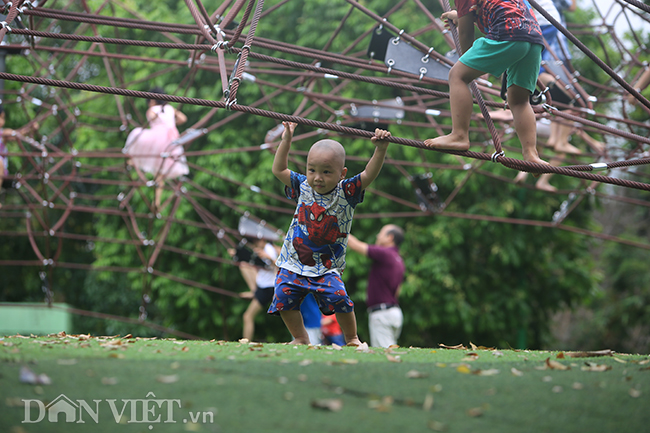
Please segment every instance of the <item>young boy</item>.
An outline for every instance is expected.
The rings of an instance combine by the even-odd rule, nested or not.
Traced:
[[[522,145],[522,152],[524,160],[537,163],[547,163],[539,157],[536,147],[536,119],[529,101],[529,95],[534,92],[541,61],[541,54],[544,44],[542,33],[527,0],[455,0],[457,9],[442,14],[441,19],[450,20],[457,24],[460,42],[463,54],[449,72],[450,101],[452,117],[452,133],[424,141],[426,146],[437,149],[469,150],[469,129],[473,103],[472,96],[469,85],[473,80],[486,73],[500,76],[507,70],[507,99],[514,118],[514,126]],[[474,41],[474,22],[486,36]]]
[[[345,266],[345,254],[355,206],[364,199],[364,191],[377,177],[383,165],[388,145],[389,132],[377,128],[371,141],[377,146],[363,172],[346,180],[345,151],[342,145],[336,141],[328,139],[321,140],[312,145],[307,157],[307,176],[288,170],[288,155],[296,123],[283,122],[285,128],[273,162],[273,174],[286,185],[286,195],[297,201],[297,208],[276,264],[280,268],[276,279],[274,296],[268,314],[279,314],[293,337],[292,344],[309,344],[309,339],[299,308],[304,297],[309,293],[314,293],[322,312],[329,315],[335,313],[344,335],[346,344],[356,346],[361,345],[358,335],[353,301],[348,296],[340,275]]]

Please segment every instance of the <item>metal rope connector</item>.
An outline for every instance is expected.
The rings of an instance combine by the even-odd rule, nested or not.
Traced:
[[[234,100],[230,100],[226,102],[226,104],[225,109],[230,111],[232,108],[232,106],[236,104],[237,101],[236,97]]]
[[[497,162],[497,158],[505,155],[505,152],[503,151],[499,151],[501,152],[494,152],[491,156],[491,161],[495,163]]]
[[[6,29],[7,32],[12,32],[12,28],[8,25],[6,21],[2,21],[1,23],[0,21],[0,25],[2,29]]]
[[[608,170],[608,164],[606,163],[591,163],[593,164],[588,164],[592,167],[592,171]]]

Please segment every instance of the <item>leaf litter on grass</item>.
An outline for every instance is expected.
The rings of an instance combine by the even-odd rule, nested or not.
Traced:
[[[305,419],[303,427],[337,416],[345,417],[366,412],[363,428],[343,431],[375,431],[379,428],[398,429],[392,422],[418,425],[420,430],[496,431],[494,421],[504,417],[513,420],[513,424],[537,421],[543,430],[571,431],[563,428],[572,418],[562,415],[567,408],[576,406],[597,418],[602,414],[596,407],[611,406],[635,426],[649,420],[614,402],[624,394],[635,408],[650,384],[650,374],[639,370],[647,365],[647,357],[617,354],[618,362],[611,357],[600,357],[597,363],[584,365],[588,370],[553,360],[555,353],[530,351],[496,350],[479,346],[438,351],[422,348],[402,348],[357,350],[347,347],[337,349],[320,346],[293,347],[288,345],[214,341],[207,342],[117,337],[66,336],[15,339],[12,346],[0,346],[0,369],[19,369],[13,364],[39,360],[37,372],[50,375],[57,370],[57,388],[45,387],[41,398],[52,400],[65,382],[79,384],[85,375],[77,373],[93,369],[99,372],[93,383],[102,387],[102,378],[115,378],[116,382],[108,387],[116,394],[158,385],[176,397],[189,401],[209,400],[224,414],[236,411],[238,401],[268,401],[261,415],[270,422],[293,408],[307,408],[313,419]],[[8,397],[21,395],[20,388],[10,382],[8,374],[0,370],[2,389],[15,390]],[[579,397],[590,402],[587,406],[567,398],[578,389],[590,389]],[[558,412],[559,421],[548,421],[533,409]],[[97,386],[75,386],[86,393],[75,397],[92,399]],[[225,415],[220,426],[223,431],[246,431],[233,429]],[[48,361],[55,359],[77,359],[69,365]],[[539,380],[544,374],[552,380],[552,385]],[[174,381],[161,381],[159,377],[175,377]],[[122,358],[107,358],[108,354],[121,354]],[[327,383],[320,381],[326,376],[333,378]],[[391,361],[389,357],[399,358],[401,362]],[[547,371],[536,371],[538,366]]]

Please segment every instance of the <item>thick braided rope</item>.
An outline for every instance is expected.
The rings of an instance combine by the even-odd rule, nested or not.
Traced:
[[[164,100],[170,102],[219,108],[226,108],[225,102],[138,91],[57,80],[4,73],[0,73],[0,79],[31,83],[50,86],[108,94],[114,94],[136,98]],[[553,173],[631,188],[650,191],[650,184],[598,175],[570,169],[509,158],[503,156],[498,159],[503,165],[517,170],[538,173]],[[232,104],[228,108],[232,110],[283,121],[293,122],[317,128],[330,130],[353,136],[369,138],[375,136],[373,132],[343,126],[259,109],[247,106]],[[468,151],[436,150],[439,152],[457,155],[482,160],[491,160],[492,156],[488,154]],[[426,147],[423,142],[399,137],[389,137],[388,141],[402,145],[431,150]]]
[[[231,79],[230,90],[228,100],[229,105],[236,102],[236,94],[246,66],[246,62],[253,42],[255,32],[260,19],[264,4],[264,0],[258,0],[254,15],[252,19],[249,31],[246,38],[245,43],[240,52],[238,61],[236,71],[233,71],[233,78]],[[253,0],[250,0],[250,4],[252,5]]]
[[[236,30],[235,31],[233,36],[229,42],[230,47],[233,47],[235,43],[237,43],[243,31],[243,29],[248,21],[253,6],[254,0],[247,0],[249,1],[243,16]],[[254,33],[253,24],[251,24],[251,28],[250,32]],[[259,16],[256,20],[259,21]],[[255,22],[255,26],[257,25]]]
[[[646,12],[650,13],[650,6],[644,3],[637,0],[622,0],[626,2],[628,2],[627,3],[637,7],[637,8],[641,9]]]

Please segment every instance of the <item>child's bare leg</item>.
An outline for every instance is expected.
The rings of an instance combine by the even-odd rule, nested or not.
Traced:
[[[605,154],[606,147],[604,143],[597,140],[584,131],[578,128],[577,132],[597,154],[601,156]]]
[[[582,154],[581,150],[569,143],[569,139],[574,126],[559,122],[553,122],[558,124],[558,140],[555,142],[554,147],[555,151],[558,152],[572,154]]]
[[[522,145],[522,153],[524,160],[531,162],[542,164],[548,163],[540,158],[536,146],[536,121],[534,112],[529,102],[529,98],[530,92],[526,89],[516,85],[512,85],[508,89],[507,93],[509,105],[513,114],[514,120],[514,127]]]
[[[354,311],[349,313],[336,313],[336,317],[344,336],[347,345],[356,346],[362,344],[357,335],[357,328],[356,317]]]
[[[254,329],[255,325],[254,320],[256,316],[263,308],[257,299],[253,299],[249,305],[247,309],[243,315],[243,338],[253,341]]]
[[[280,315],[288,329],[294,339],[290,344],[310,344],[309,336],[306,329],[304,325],[303,319],[300,310],[289,310],[285,311],[280,311]]]
[[[469,67],[460,62],[456,62],[450,71],[449,76],[450,100],[452,123],[452,132],[447,135],[425,140],[424,144],[430,148],[452,150],[465,150],[469,149],[469,129],[472,111],[473,111],[473,100],[471,92],[468,85],[476,78],[482,75],[482,72]]]

